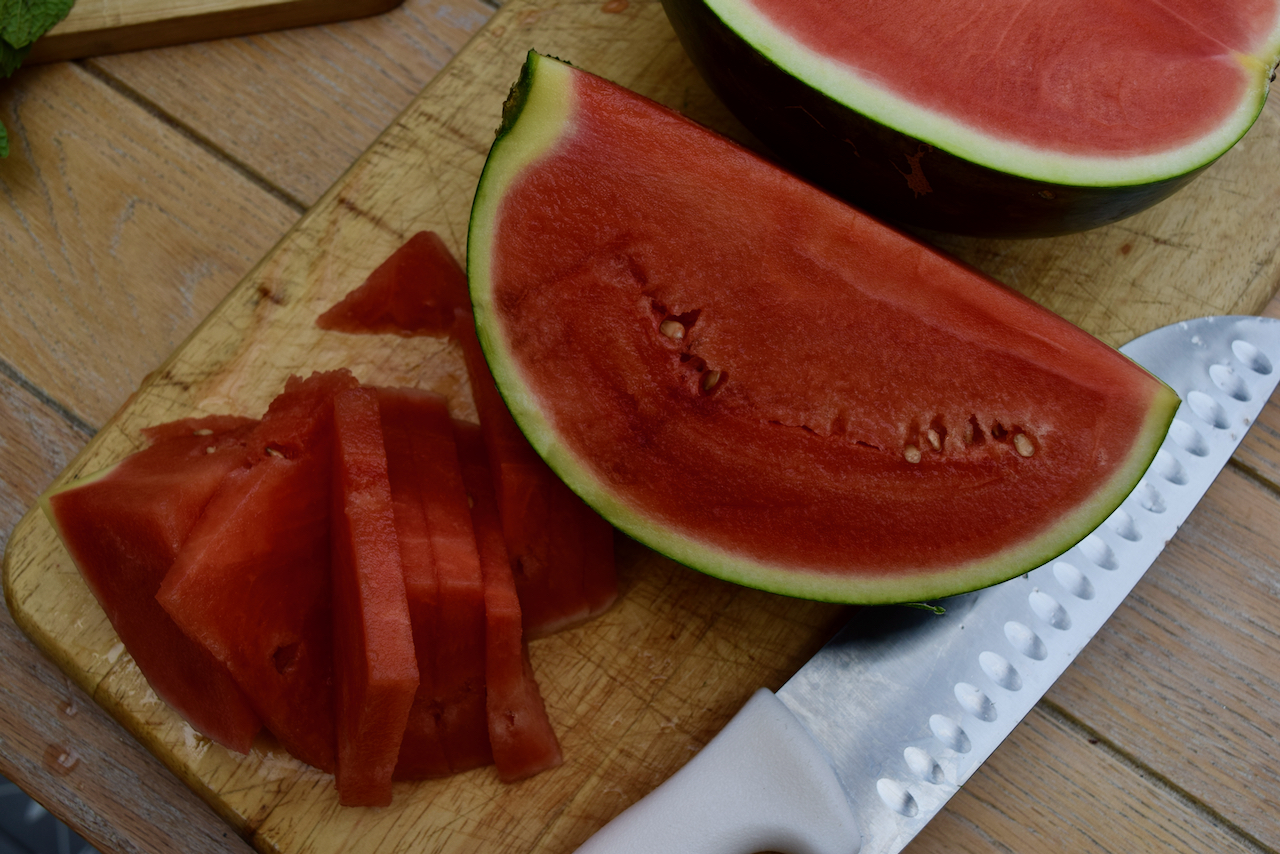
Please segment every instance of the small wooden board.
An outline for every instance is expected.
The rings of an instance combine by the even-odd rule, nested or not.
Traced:
[[[404,0],[77,0],[68,16],[35,43],[25,62],[36,63],[103,55],[352,19],[385,12],[401,4]]]
[[[488,769],[437,782],[397,785],[391,808],[341,809],[329,777],[301,765],[264,742],[247,757],[234,756],[201,738],[154,698],[38,510],[24,517],[10,539],[3,580],[13,618],[68,674],[263,852],[550,852],[571,850],[600,825],[679,768],[759,686],[776,688],[820,645],[841,618],[841,609],[737,588],[687,570],[627,540],[619,539],[622,593],[618,606],[589,625],[534,643],[533,662],[566,754],[565,766],[514,786],[503,786]],[[135,449],[143,426],[198,413],[260,414],[290,374],[348,366],[364,381],[429,387],[447,395],[456,416],[474,416],[462,360],[449,343],[427,339],[344,336],[315,329],[314,320],[416,230],[435,229],[461,257],[472,196],[507,93],[529,48],[560,56],[740,137],[746,137],[699,80],[655,0],[511,1],[137,392],[58,481],[97,469]],[[1258,313],[1273,295],[1280,275],[1280,122],[1271,107],[1244,141],[1186,189],[1153,210],[1108,228],[1048,241],[1001,241],[936,238],[947,248],[1115,345],[1173,320],[1214,313]]]

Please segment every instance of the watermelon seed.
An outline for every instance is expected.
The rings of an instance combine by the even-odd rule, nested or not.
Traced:
[[[1034,454],[1035,449],[1033,444],[1026,434],[1022,433],[1015,434],[1013,442],[1018,453],[1023,457],[1030,457]]]
[[[701,385],[704,392],[710,392],[722,381],[723,374],[720,370],[711,370],[706,373],[702,379]]]
[[[213,434],[213,430],[208,428],[202,428],[194,431],[193,435],[198,436],[208,436]]]
[[[935,451],[940,451],[942,447],[941,435],[934,428],[930,427],[927,431],[927,438],[931,448]]]
[[[212,454],[216,452],[216,446],[206,446],[206,454]]]
[[[975,445],[983,443],[985,438],[982,430],[977,421],[976,416],[971,416],[965,427],[964,438],[966,444]]]
[[[272,446],[265,447],[265,453],[270,456],[283,458],[285,455],[282,451]]]
[[[922,458],[921,450],[913,444],[907,444],[903,450],[903,456],[910,464],[916,464],[920,462]]]
[[[662,322],[659,327],[659,331],[665,336],[674,340],[679,340],[683,338],[685,334],[685,327],[677,320],[670,319]]]

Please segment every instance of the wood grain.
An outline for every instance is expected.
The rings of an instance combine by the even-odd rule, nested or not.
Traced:
[[[32,63],[73,59],[287,28],[308,26],[381,13],[394,7],[403,0],[77,0],[67,17],[36,42],[27,58]]]
[[[148,695],[129,659],[91,617],[67,634],[67,611],[88,615],[87,594],[39,516],[27,516],[12,537],[4,578],[16,618],[101,703],[263,851],[395,850],[565,851],[685,761],[760,683],[775,688],[838,621],[840,610],[733,588],[682,569],[625,540],[620,544],[624,592],[622,605],[589,626],[534,644],[534,662],[568,755],[566,767],[514,787],[499,787],[486,770],[444,784],[400,785],[391,810],[337,811],[328,778],[295,765],[265,742],[240,761],[196,738]],[[406,381],[442,389],[458,414],[470,414],[470,402],[457,353],[439,342],[353,341],[314,330],[313,318],[415,229],[435,228],[460,249],[471,193],[507,89],[530,42],[725,127],[731,126],[674,44],[656,3],[512,3],[377,141],[159,370],[69,470],[93,468],[132,449],[140,426],[194,411],[259,412],[290,371],[348,364],[364,379]],[[1183,762],[1187,752],[1164,746],[1173,776],[1153,774],[1140,734],[1144,699],[1161,698],[1158,682],[1172,666],[1142,642],[1095,650],[1099,674],[1122,672],[1131,695],[1123,705],[1092,685],[1035,712],[918,843],[919,850],[1011,850],[1218,851],[1257,850],[1276,841],[1216,816],[1262,804],[1277,791],[1270,777],[1258,776],[1260,796],[1239,785],[1240,802],[1208,789],[1229,786],[1234,767],[1222,763],[1198,777]],[[1168,246],[1178,224],[1203,214],[1198,209],[1167,212],[1141,228],[1151,244],[1132,267],[1088,249],[1099,235],[1042,244],[971,243],[966,250],[1006,274],[1058,276],[1053,294],[1088,328],[1111,335],[1158,325],[1151,316],[1197,310],[1208,303],[1253,304],[1275,280],[1266,264],[1255,277],[1230,278],[1267,247],[1231,253],[1219,245]],[[1222,718],[1219,708],[1191,702],[1172,706],[1167,716],[1186,715],[1181,732],[1212,732],[1215,744],[1234,755],[1275,757],[1266,733]],[[1180,615],[1213,648],[1245,650],[1255,625],[1276,629],[1267,607],[1258,605],[1244,627],[1226,618],[1202,622]],[[1179,269],[1203,250],[1229,268],[1205,296]],[[1251,209],[1268,223],[1269,174],[1260,169],[1254,186],[1238,183]],[[1249,720],[1267,707],[1228,679],[1227,686],[1247,702],[1238,714]],[[1258,495],[1249,504],[1274,512],[1275,495],[1237,474]],[[1276,667],[1263,659],[1247,659],[1258,675],[1275,680]],[[1210,217],[1221,236],[1233,222],[1229,208]],[[1125,260],[1139,251],[1120,242],[1113,253]],[[1193,203],[1224,206],[1211,192]],[[1202,675],[1211,665],[1194,661],[1188,669]],[[1094,721],[1105,738],[1091,745]]]
[[[0,189],[9,203],[0,208],[0,229],[6,238],[0,252],[0,332],[11,367],[87,424],[102,425],[164,357],[172,351],[297,218],[297,211],[77,66],[61,64],[21,70],[3,118],[15,141],[0,173]]]
[[[97,59],[90,64],[184,126],[193,128],[212,146],[301,205],[312,205],[493,13],[493,8],[477,0],[409,0],[389,13],[337,25],[201,43]]]

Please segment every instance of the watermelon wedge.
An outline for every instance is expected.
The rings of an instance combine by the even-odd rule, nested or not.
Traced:
[[[483,575],[486,621],[486,701],[489,738],[497,771],[502,782],[516,782],[562,764],[563,757],[534,676],[523,634],[520,604],[505,544],[481,429],[473,423],[453,421],[464,482],[471,504],[471,513]]]
[[[144,431],[151,444],[108,468],[44,494],[40,504],[127,650],[157,695],[202,734],[235,752],[247,753],[262,724],[226,667],[202,646],[189,639],[156,601],[155,595],[196,521],[225,475],[246,457],[246,437],[258,422],[231,416],[214,416],[167,423]]]
[[[531,444],[575,491],[624,532],[677,560],[719,577],[791,595],[850,602],[922,601],[992,584],[1037,566],[1073,545],[1109,515],[1145,472],[1179,404],[1174,392],[1111,348],[1004,287],[863,215],[678,114],[567,64],[531,53],[508,101],[472,207],[468,265],[478,335],[503,398]]]
[[[454,309],[458,298],[466,299],[465,287],[461,293],[446,291],[439,286],[451,276],[450,266],[455,264],[439,237],[434,232],[418,232],[374,270],[363,283],[318,318],[316,324],[319,328],[356,334],[446,335],[452,325]]]
[[[184,632],[203,645],[229,669],[268,729],[292,755],[324,771],[334,771],[336,735],[333,696],[333,626],[329,528],[334,395],[359,384],[346,370],[291,378],[247,440],[248,463],[227,473],[158,589],[157,599]]]
[[[419,679],[384,446],[377,393],[373,389],[359,388],[339,392],[334,399],[334,450],[331,524],[337,745],[335,779],[341,805],[386,806],[392,801],[392,778]]]

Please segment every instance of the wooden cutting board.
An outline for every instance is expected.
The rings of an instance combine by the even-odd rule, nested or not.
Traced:
[[[397,785],[393,806],[381,810],[339,809],[330,779],[262,743],[246,758],[232,755],[195,734],[152,695],[38,510],[18,525],[9,543],[3,582],[14,619],[67,673],[264,852],[569,851],[612,816],[682,765],[760,685],[775,689],[818,647],[840,619],[841,609],[737,588],[688,571],[625,539],[618,540],[622,595],[615,609],[588,625],[532,644],[533,663],[566,754],[565,766],[514,786],[502,786],[487,768],[445,781]],[[138,391],[58,480],[96,470],[139,447],[142,426],[205,412],[259,415],[290,374],[347,366],[368,383],[428,386],[447,395],[457,416],[474,416],[460,353],[445,341],[351,336],[317,331],[313,321],[416,230],[435,229],[461,256],[473,193],[509,87],[530,47],[570,60],[735,135],[746,136],[708,92],[676,42],[658,3],[639,0],[512,0]],[[1257,313],[1280,283],[1280,117],[1271,106],[1245,140],[1179,195],[1145,214],[1083,235],[1034,242],[937,238],[942,245],[1115,345],[1171,321],[1209,313]]]
[[[77,0],[69,14],[34,44],[26,62],[36,63],[110,54],[352,19],[385,12],[401,4],[404,0]]]

